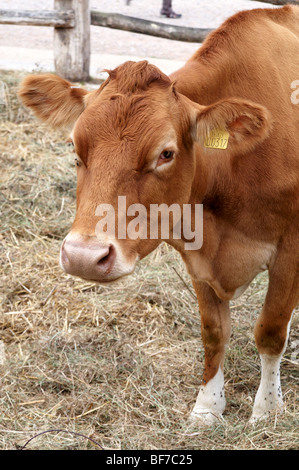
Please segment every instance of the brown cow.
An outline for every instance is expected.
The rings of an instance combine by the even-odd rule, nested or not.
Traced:
[[[299,301],[299,131],[299,105],[296,96],[299,77],[299,8],[288,6],[278,9],[259,9],[239,13],[229,19],[209,37],[184,67],[169,77],[147,62],[128,62],[109,72],[109,77],[97,91],[87,92],[54,75],[35,75],[27,77],[21,85],[20,95],[25,105],[31,107],[38,117],[54,126],[69,125],[72,129],[71,135],[77,156],[77,209],[74,223],[61,248],[61,265],[67,273],[103,283],[133,272],[137,261],[157,247],[161,240],[148,237],[119,237],[115,239],[108,232],[96,237],[96,227],[99,221],[98,204],[109,204],[115,209],[116,225],[119,225],[118,196],[126,196],[127,205],[138,204],[147,209],[156,204],[192,205],[203,204],[203,246],[198,250],[185,249],[185,237],[175,238],[173,222],[167,242],[179,251],[190,275],[197,295],[202,322],[202,335],[205,351],[205,368],[202,384],[191,416],[201,423],[210,423],[225,410],[223,363],[225,350],[230,336],[229,301],[239,296],[259,272],[269,270],[269,286],[264,306],[255,326],[255,337],[262,368],[261,382],[254,403],[252,421],[283,408],[280,380],[280,362],[286,346],[292,313]],[[196,213],[192,210],[192,228]],[[128,217],[125,222],[129,224],[133,217]]]

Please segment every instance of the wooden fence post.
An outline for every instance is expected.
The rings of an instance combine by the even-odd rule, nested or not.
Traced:
[[[90,15],[89,0],[54,0],[54,8],[58,11],[62,11],[73,10],[75,14],[75,24],[74,28],[54,28],[54,56],[55,70],[57,74],[69,80],[76,81],[86,80],[89,78],[90,56]]]

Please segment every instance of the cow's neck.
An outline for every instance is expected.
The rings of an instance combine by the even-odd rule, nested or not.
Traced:
[[[204,153],[201,148],[196,148],[196,169],[189,202],[193,204],[203,204],[203,244],[201,248],[193,251],[186,250],[186,239],[169,241],[181,254],[191,278],[195,281],[205,281],[212,287],[220,298],[227,300],[234,298],[242,293],[255,275],[266,269],[273,254],[273,244],[269,242],[255,242],[252,231],[256,230],[256,224],[244,227],[244,219],[243,214],[247,201],[245,196],[249,193],[244,189],[245,179],[240,185],[240,174],[232,169],[232,161],[218,151],[214,154],[210,152]],[[242,264],[245,260],[252,265],[252,272],[248,275],[240,276],[240,272],[247,273]],[[229,253],[231,262],[227,264],[226,253]],[[254,221],[254,214],[250,214]],[[234,243],[237,238],[239,244]],[[194,232],[195,222],[192,227]],[[222,266],[221,271],[218,266]]]
[[[189,203],[204,204],[205,208],[219,217],[224,217],[227,212],[230,216],[235,213],[240,204],[243,197],[241,187],[238,191],[239,183],[238,173],[232,172],[232,160],[228,155],[220,150],[204,152],[197,144],[195,147],[196,162],[196,166]]]

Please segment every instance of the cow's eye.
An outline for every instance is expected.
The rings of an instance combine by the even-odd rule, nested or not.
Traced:
[[[174,155],[174,151],[168,150],[164,150],[160,155],[157,166],[159,166],[163,164],[171,161],[172,160],[173,160]]]

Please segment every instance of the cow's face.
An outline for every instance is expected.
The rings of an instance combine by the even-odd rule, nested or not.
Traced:
[[[266,137],[269,128],[267,111],[263,107],[240,100],[226,100],[208,107],[200,106],[177,93],[169,78],[157,69],[146,62],[137,63],[129,62],[111,72],[108,79],[99,90],[89,93],[72,85],[56,76],[32,76],[26,79],[19,92],[25,104],[31,107],[39,117],[57,126],[68,124],[72,127],[71,137],[76,155],[75,162],[77,170],[77,208],[74,223],[61,248],[61,265],[68,273],[90,280],[101,282],[114,280],[133,271],[137,261],[157,247],[161,240],[161,227],[151,232],[151,223],[161,225],[163,214],[153,222],[151,208],[164,203],[168,208],[174,204],[181,208],[185,203],[194,202],[194,195],[204,193],[207,185],[207,171],[203,171],[209,156],[198,143],[202,143],[212,129],[225,129],[230,135],[229,151],[221,150],[224,158],[248,151]],[[169,241],[173,236],[173,217],[168,217]]]
[[[179,100],[175,93],[168,77],[164,77],[153,68],[151,76],[144,66],[132,80],[132,71],[127,71],[124,76],[121,70],[115,73],[115,78],[111,77],[99,93],[92,97],[92,101],[78,119],[71,134],[77,160],[77,210],[75,220],[70,233],[65,239],[61,254],[61,264],[67,271],[79,274],[81,268],[77,268],[77,260],[82,265],[82,259],[86,257],[85,269],[91,270],[89,274],[85,271],[85,277],[100,280],[113,279],[133,270],[137,260],[151,252],[160,242],[159,237],[151,238],[149,233],[144,233],[142,239],[129,232],[134,222],[134,216],[144,217],[145,213],[150,218],[150,205],[164,203],[169,206],[176,202],[181,205],[189,200],[195,165],[192,152],[192,143],[189,130],[190,122],[184,122]],[[147,219],[139,222],[145,226],[140,228],[136,222],[135,233],[141,235],[142,228],[147,232]],[[133,213],[135,204],[141,205],[144,212],[137,211]],[[104,227],[99,218],[102,214],[109,227]],[[103,210],[108,203],[112,208],[111,213]],[[108,232],[99,231],[100,226]],[[125,217],[128,210],[131,216]]]

